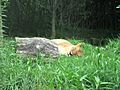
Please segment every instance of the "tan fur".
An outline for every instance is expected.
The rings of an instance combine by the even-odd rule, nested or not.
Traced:
[[[57,44],[58,48],[60,54],[65,55],[73,55],[82,56],[83,54],[83,52],[81,48],[80,44],[74,45],[69,42],[69,41],[62,39],[54,39],[50,40]]]

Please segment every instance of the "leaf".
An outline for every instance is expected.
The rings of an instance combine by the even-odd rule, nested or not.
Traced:
[[[80,81],[84,81],[82,80],[86,79],[87,75],[85,75],[81,77],[80,80]]]
[[[95,80],[98,85],[100,82],[100,78],[97,76],[95,76]]]
[[[28,71],[30,71],[30,65],[28,68]]]
[[[2,15],[2,17],[7,17],[7,15]]]
[[[99,84],[105,84],[103,85],[110,84],[115,84],[111,82],[102,82]]]
[[[2,27],[7,29],[10,28],[4,25]]]

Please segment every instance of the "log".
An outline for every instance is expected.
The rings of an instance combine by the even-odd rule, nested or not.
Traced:
[[[53,57],[58,57],[59,55],[59,53],[57,45],[53,42],[48,39],[44,38],[39,37],[41,38],[36,37],[32,38],[21,38],[17,37],[15,38],[16,42],[16,53],[21,54],[27,56],[32,56],[30,55],[35,56],[36,56],[40,54],[44,54],[45,56],[49,55]]]

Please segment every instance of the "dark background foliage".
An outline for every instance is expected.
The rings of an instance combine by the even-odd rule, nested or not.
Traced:
[[[7,15],[6,21],[4,22],[7,27],[9,27],[8,29],[4,28],[5,32],[8,36],[14,36],[31,37],[38,36],[50,38],[50,37],[55,38],[77,38],[86,40],[90,41],[92,39],[96,40],[99,39],[98,41],[103,40],[101,39],[115,37],[120,34],[120,9],[116,8],[119,4],[120,6],[120,1],[118,0],[11,0],[7,1],[8,2],[5,14]],[[3,0],[3,4],[6,1],[4,0]]]

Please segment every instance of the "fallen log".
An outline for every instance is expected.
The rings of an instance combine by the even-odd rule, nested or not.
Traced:
[[[29,56],[30,55],[35,56],[39,54],[43,54],[46,55],[44,56],[49,55],[53,57],[58,57],[59,55],[59,53],[57,45],[53,42],[48,39],[44,38],[40,38],[36,37],[32,38],[21,38],[17,37],[15,38],[16,42],[16,53],[21,54],[27,56],[25,55]]]

